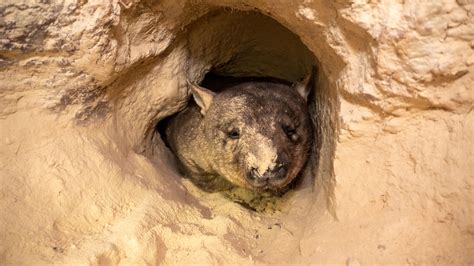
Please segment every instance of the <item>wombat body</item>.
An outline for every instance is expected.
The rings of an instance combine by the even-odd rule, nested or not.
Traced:
[[[287,186],[300,173],[306,162],[311,148],[312,124],[307,107],[306,98],[310,89],[309,85],[310,76],[304,81],[293,86],[271,82],[248,82],[236,85],[216,93],[199,86],[190,84],[195,101],[170,121],[166,129],[168,143],[188,176],[206,190],[221,190],[233,185],[259,192],[264,191],[278,191]]]

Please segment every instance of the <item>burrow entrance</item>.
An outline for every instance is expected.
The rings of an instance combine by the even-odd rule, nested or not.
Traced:
[[[176,47],[187,54],[181,66],[185,79],[208,87],[215,83],[224,82],[230,82],[251,77],[273,78],[292,83],[302,79],[310,72],[313,66],[319,70],[308,103],[314,125],[314,144],[313,151],[306,168],[294,190],[296,194],[300,190],[310,189],[312,193],[309,200],[322,199],[331,212],[332,193],[334,186],[332,167],[337,124],[333,118],[337,113],[337,100],[335,91],[330,88],[324,69],[315,57],[297,36],[272,18],[255,11],[241,11],[219,8],[203,16],[187,26],[178,38]],[[160,121],[185,107],[191,94],[187,93],[178,101],[180,105],[175,112],[164,115],[161,113],[150,122],[147,131],[147,147],[165,146],[162,141],[157,141],[160,136]]]

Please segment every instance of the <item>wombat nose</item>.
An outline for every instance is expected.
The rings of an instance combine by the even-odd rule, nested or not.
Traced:
[[[288,168],[286,165],[279,165],[272,170],[267,172],[264,176],[266,176],[270,179],[282,179],[287,176]]]
[[[265,182],[271,179],[282,179],[286,177],[288,170],[288,168],[286,164],[281,164],[271,170],[268,170],[262,175],[259,174],[256,168],[252,168],[247,175],[247,179],[251,180],[250,181],[259,183],[261,182]]]

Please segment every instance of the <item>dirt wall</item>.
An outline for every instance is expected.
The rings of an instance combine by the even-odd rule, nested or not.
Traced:
[[[104,264],[267,264],[283,263],[318,264],[474,264],[474,142],[473,88],[474,80],[474,3],[467,1],[398,2],[326,1],[203,0],[199,1],[91,0],[85,1],[3,1],[0,5],[0,260],[4,264],[65,263]],[[198,82],[211,70],[234,75],[269,75],[293,81],[302,77],[316,63],[320,73],[314,95],[313,115],[318,121],[319,156],[312,159],[303,184],[287,195],[280,210],[272,214],[253,212],[216,194],[203,193],[176,171],[172,156],[153,132],[157,122],[183,108],[188,99],[187,79]]]

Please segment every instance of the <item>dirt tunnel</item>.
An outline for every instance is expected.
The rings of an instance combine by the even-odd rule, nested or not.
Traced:
[[[238,78],[253,77],[273,78],[285,81],[290,84],[301,80],[315,68],[320,68],[319,63],[314,56],[301,41],[298,37],[276,21],[267,16],[255,11],[234,11],[227,9],[218,9],[203,16],[184,29],[182,38],[188,54],[185,60],[185,76],[191,75],[191,81],[200,83],[211,88],[220,83],[238,82]],[[316,84],[310,85],[314,90],[308,103],[314,123],[315,131],[313,153],[304,176],[304,180],[298,180],[304,187],[319,191],[330,197],[333,189],[332,158],[334,151],[334,141],[329,141],[335,137],[337,125],[330,126],[331,121],[326,121],[327,117],[322,113],[337,114],[337,105],[330,105],[337,99],[329,99],[329,89],[324,72],[320,71],[321,75],[314,78]],[[146,146],[155,149],[165,149],[156,135],[161,132],[148,129],[148,135],[146,139],[150,142]],[[314,180],[318,172],[320,148],[324,141],[325,152],[322,158],[323,169],[329,169],[328,174],[320,174],[317,187]],[[186,98],[181,102],[188,103]],[[154,118],[155,122],[161,118]],[[325,136],[321,135],[324,130]]]

